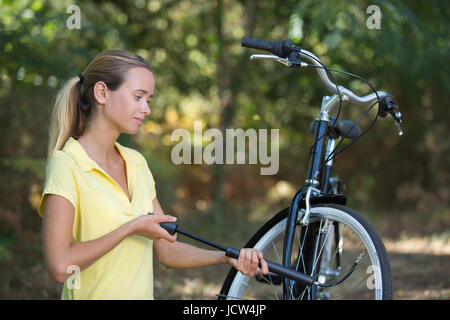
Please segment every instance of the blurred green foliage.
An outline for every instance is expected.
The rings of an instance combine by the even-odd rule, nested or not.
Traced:
[[[241,37],[246,36],[273,41],[291,39],[318,56],[327,66],[355,73],[367,79],[378,89],[394,95],[404,115],[404,137],[396,136],[391,118],[380,119],[371,131],[340,157],[335,169],[347,184],[347,193],[353,206],[371,211],[393,207],[411,208],[419,215],[435,207],[448,207],[450,191],[448,120],[449,82],[449,6],[447,1],[312,1],[245,1],[241,0],[153,1],[139,0],[77,1],[81,15],[81,29],[70,29],[66,26],[67,8],[74,2],[66,0],[32,0],[12,1],[0,0],[0,133],[2,144],[0,154],[0,234],[14,234],[0,239],[0,264],[12,258],[12,241],[23,243],[35,238],[40,231],[40,220],[36,211],[43,185],[49,116],[56,93],[64,81],[80,73],[99,52],[106,49],[121,48],[135,52],[150,62],[156,78],[155,96],[151,104],[152,114],[137,136],[121,135],[119,142],[139,150],[147,159],[156,181],[158,197],[167,212],[183,217],[197,217],[212,213],[218,226],[235,212],[254,220],[262,221],[275,213],[275,209],[288,205],[290,197],[304,182],[312,137],[308,132],[309,124],[317,115],[322,96],[327,93],[314,70],[285,68],[281,65],[262,61],[250,62],[248,56],[256,51],[240,47]],[[182,127],[192,131],[194,120],[202,120],[207,128],[280,128],[280,170],[276,176],[259,176],[259,165],[174,165],[169,158],[174,143],[169,137],[174,129]],[[372,31],[366,27],[366,7],[377,4],[382,12],[381,29]],[[360,82],[335,73],[338,82],[360,94],[368,94],[370,89]],[[341,116],[355,120],[365,110],[361,107],[345,104]],[[372,113],[360,126],[367,126],[376,114]]]

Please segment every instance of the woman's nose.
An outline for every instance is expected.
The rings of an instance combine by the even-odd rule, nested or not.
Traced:
[[[147,115],[151,114],[151,110],[149,105],[146,103],[145,104],[143,109],[143,113],[146,115]]]

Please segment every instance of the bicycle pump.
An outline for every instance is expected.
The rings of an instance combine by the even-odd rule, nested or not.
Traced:
[[[202,238],[180,229],[177,222],[164,222],[159,224],[163,228],[171,235],[178,233],[183,235],[224,252],[226,256],[231,258],[238,259],[240,252],[240,250],[230,246],[226,247],[223,246]],[[314,280],[314,278],[308,275],[289,268],[283,267],[282,265],[266,260],[267,265],[270,272],[277,274],[281,276],[298,282],[304,285],[318,285]],[[154,213],[149,213],[147,214],[151,215]]]

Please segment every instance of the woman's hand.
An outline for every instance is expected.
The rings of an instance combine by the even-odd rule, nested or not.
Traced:
[[[237,260],[232,258],[227,258],[228,260],[227,262],[232,265],[232,266],[243,274],[252,277],[258,274],[266,274],[269,272],[268,267],[266,262],[263,258],[263,255],[261,251],[254,249],[245,248],[240,250],[240,254]],[[260,263],[261,267],[258,266]]]
[[[171,235],[163,228],[158,224],[164,222],[175,222],[176,218],[172,216],[168,215],[153,215],[144,215],[137,218],[132,221],[133,227],[133,234],[137,234],[154,240],[164,239],[172,243],[176,241],[177,234]]]

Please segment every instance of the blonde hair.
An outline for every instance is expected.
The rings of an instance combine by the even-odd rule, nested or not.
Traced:
[[[49,141],[48,146],[47,161],[49,161],[56,152],[62,149],[69,138],[72,137],[77,138],[83,134],[93,106],[95,106],[96,102],[93,92],[94,85],[99,81],[103,81],[109,90],[116,91],[125,81],[126,72],[135,67],[142,67],[151,71],[150,65],[140,56],[130,52],[122,50],[106,50],[97,55],[81,75],[83,81],[77,76],[68,80],[57,94],[51,115],[49,130]]]

